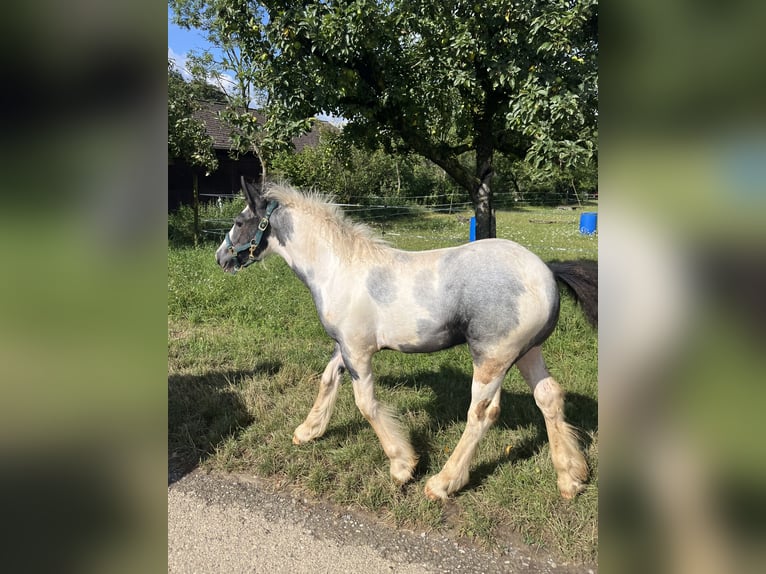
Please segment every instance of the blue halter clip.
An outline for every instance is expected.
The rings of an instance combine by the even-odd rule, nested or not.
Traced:
[[[262,240],[264,234],[269,225],[271,215],[278,205],[277,201],[270,201],[267,206],[265,214],[258,224],[258,229],[253,239],[249,242],[235,246],[231,240],[229,232],[226,233],[225,242],[228,249],[235,257],[235,271],[242,267],[246,267],[256,262],[255,253]],[[241,252],[249,250],[248,260],[240,266],[238,262],[238,256]]]

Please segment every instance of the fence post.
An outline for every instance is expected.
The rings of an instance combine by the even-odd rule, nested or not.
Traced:
[[[199,200],[198,179],[198,175],[195,169],[193,172],[193,206],[194,222],[193,226],[194,242],[195,247],[199,246],[198,245],[199,237]]]

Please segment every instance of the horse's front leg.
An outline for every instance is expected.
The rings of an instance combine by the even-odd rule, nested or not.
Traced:
[[[297,445],[310,441],[324,434],[332,414],[341,380],[345,367],[339,346],[336,345],[335,352],[325,369],[321,378],[319,392],[314,404],[305,421],[294,430],[293,443]]]
[[[380,441],[385,453],[390,461],[390,474],[397,483],[403,484],[411,479],[418,460],[402,426],[395,416],[390,408],[377,401],[374,394],[371,364],[371,353],[355,357],[348,365],[349,371],[352,377],[353,388],[356,404],[363,416],[369,421]]]

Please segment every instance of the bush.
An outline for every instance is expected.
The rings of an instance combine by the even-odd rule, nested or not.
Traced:
[[[371,206],[383,202],[387,205],[410,205],[415,204],[429,206],[457,201],[467,201],[467,194],[452,182],[439,167],[420,157],[404,154],[392,155],[381,149],[369,151],[351,144],[340,134],[332,132],[324,132],[317,147],[304,149],[301,153],[283,153],[274,158],[271,165],[271,177],[286,180],[298,188],[317,191],[335,197],[338,202]]]
[[[578,197],[583,201],[587,195],[597,191],[597,168],[595,164],[578,168],[560,169],[555,166],[549,166],[544,169],[537,169],[525,161],[511,159],[500,155],[495,162],[495,174],[492,185],[496,206],[510,207],[520,203],[532,205],[551,205],[575,203]]]
[[[244,209],[245,203],[243,197],[233,199],[223,199],[219,201],[201,203],[199,207],[200,236],[199,241],[204,242],[219,243],[230,228],[236,215]],[[194,245],[194,211],[192,206],[181,205],[178,209],[168,214],[168,242],[173,246]]]
[[[381,149],[369,151],[349,143],[342,133],[328,131],[322,133],[318,147],[304,149],[301,153],[282,153],[273,159],[270,174],[277,179],[284,179],[300,189],[314,190],[335,197],[338,202],[370,206],[383,202],[387,205],[421,206],[449,210],[455,205],[458,210],[469,206],[470,200],[467,192],[452,181],[443,170],[424,158],[411,154],[390,154]],[[519,205],[551,205],[573,203],[597,191],[597,168],[595,164],[578,168],[562,169],[551,165],[537,169],[527,162],[498,154],[495,159],[492,186],[495,206],[509,208]]]
[[[168,214],[168,240],[171,245],[178,246],[193,244],[194,240],[193,224],[194,218],[192,206],[180,205],[178,209]]]

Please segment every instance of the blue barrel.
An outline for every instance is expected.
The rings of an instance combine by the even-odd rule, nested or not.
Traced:
[[[581,214],[579,225],[579,230],[581,234],[589,235],[595,233],[597,228],[597,212],[585,212]]]
[[[475,241],[476,239],[476,218],[471,216],[470,220],[469,237],[469,241]]]

